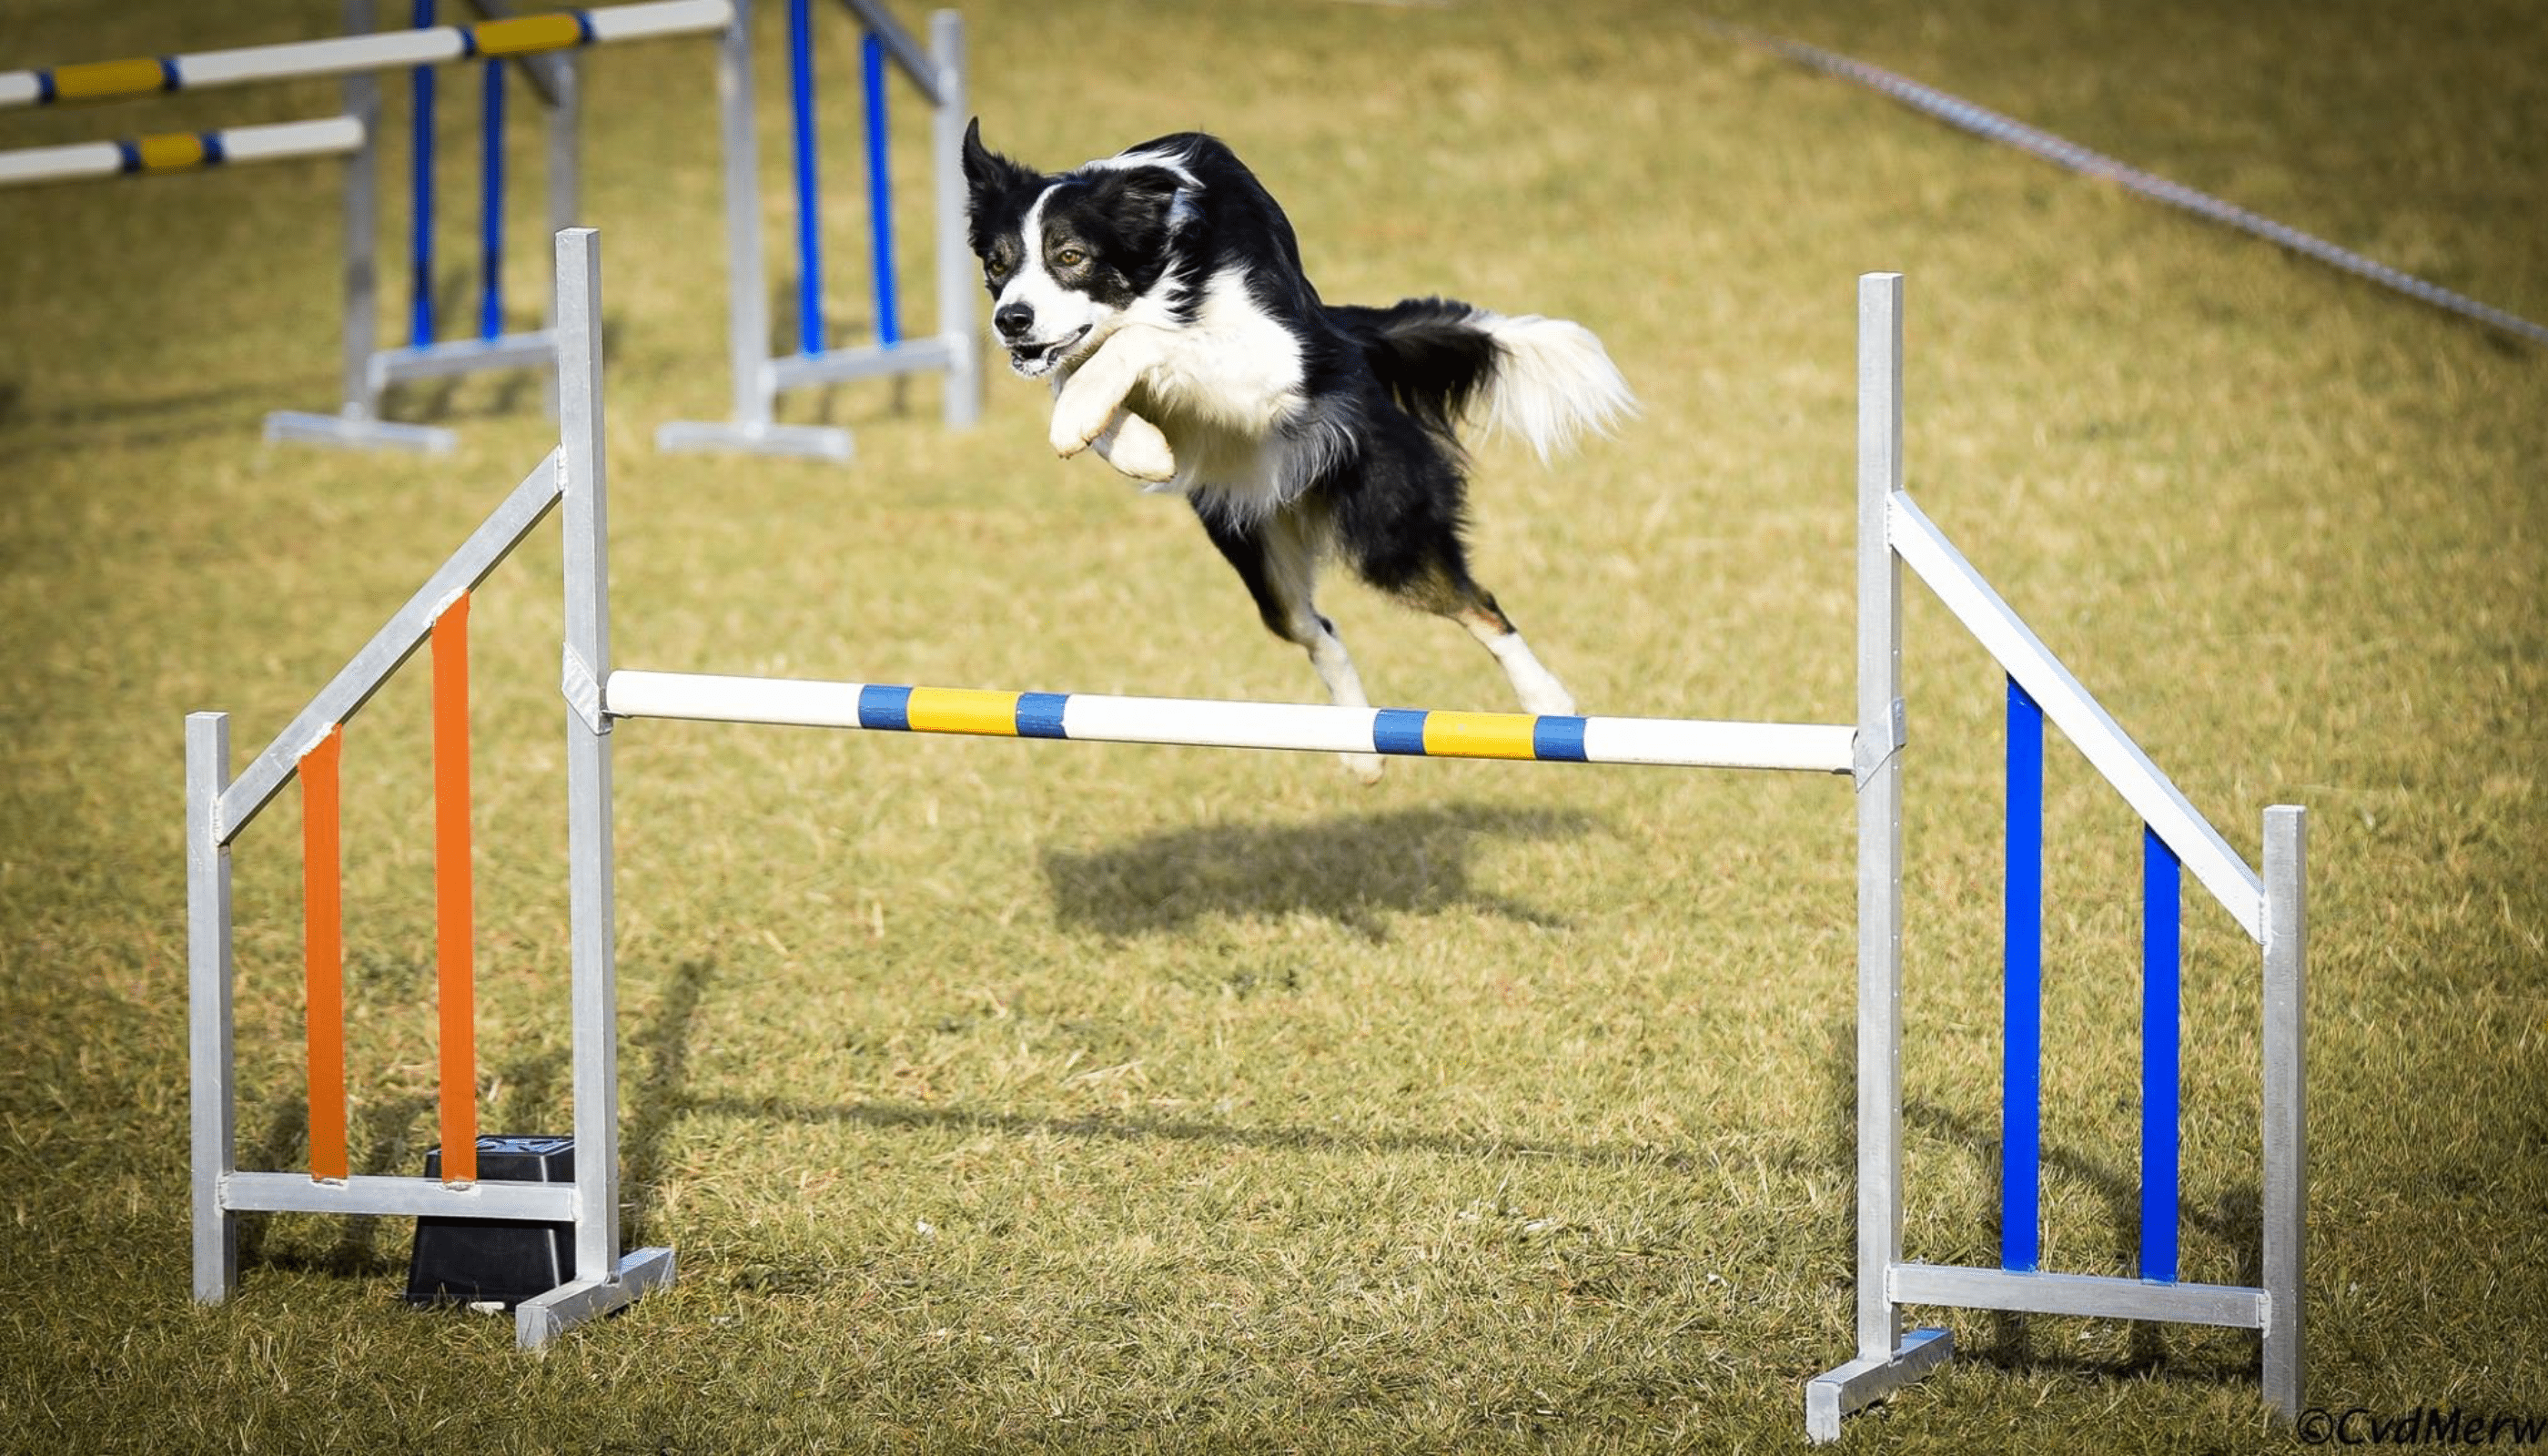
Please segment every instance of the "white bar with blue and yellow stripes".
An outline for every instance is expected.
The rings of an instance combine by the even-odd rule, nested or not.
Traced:
[[[733,18],[732,0],[646,0],[640,3],[502,18],[474,24],[378,33],[186,54],[181,53],[0,72],[0,109],[118,99],[151,93],[341,75],[567,49],[588,46],[706,33],[725,29]]]
[[[616,670],[606,680],[603,708],[610,716],[1130,743],[1458,758],[1770,770],[1837,774],[1852,772],[1853,726],[1428,710],[929,687]]]
[[[366,133],[361,120],[349,116],[301,122],[256,125],[195,133],[172,133],[113,140],[0,151],[0,187],[132,174],[147,174],[200,169],[235,163],[346,154],[362,147]]]

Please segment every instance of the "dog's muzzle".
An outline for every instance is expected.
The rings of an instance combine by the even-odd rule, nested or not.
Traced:
[[[1048,372],[1064,359],[1070,350],[1083,340],[1091,330],[1087,324],[1057,339],[1041,342],[1012,341],[1007,344],[1013,369],[1024,377],[1034,378]]]

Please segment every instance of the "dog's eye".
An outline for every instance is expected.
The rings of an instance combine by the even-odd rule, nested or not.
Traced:
[[[1065,247],[1055,254],[1055,261],[1060,267],[1075,268],[1087,261],[1087,254],[1081,249],[1074,247]]]

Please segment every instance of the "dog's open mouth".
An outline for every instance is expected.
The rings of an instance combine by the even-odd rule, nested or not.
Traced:
[[[1034,378],[1050,371],[1090,332],[1090,325],[1084,325],[1074,331],[1057,339],[1045,342],[1013,345],[1009,349],[1013,369],[1022,376]]]

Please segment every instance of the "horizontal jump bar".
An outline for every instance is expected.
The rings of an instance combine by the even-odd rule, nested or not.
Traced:
[[[2262,882],[2253,870],[1906,494],[1890,496],[1886,527],[1894,551],[2061,730],[2252,939],[2263,941]]]
[[[2255,1328],[2265,1328],[2271,1304],[2265,1291],[2256,1288],[1971,1267],[1907,1263],[1891,1265],[1886,1278],[1887,1297],[1894,1303]]]
[[[609,674],[603,707],[612,716],[1196,746],[1443,757],[1850,773],[1855,729],[1846,725],[1796,725],[1620,717],[1537,715],[942,688],[626,671]]]
[[[733,15],[731,0],[646,0],[640,3],[512,17],[474,24],[378,33],[258,46],[0,72],[0,109],[124,98],[145,94],[407,68],[471,59],[526,55],[596,45],[697,34],[725,29]]]
[[[359,118],[342,116],[318,120],[247,126],[196,133],[160,134],[130,138],[0,151],[0,188],[110,176],[194,170],[227,164],[345,154],[361,148],[366,132]]]

